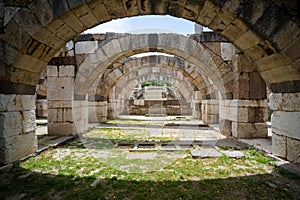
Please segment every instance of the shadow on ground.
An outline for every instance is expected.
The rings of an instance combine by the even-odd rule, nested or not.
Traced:
[[[0,199],[93,199],[299,199],[300,193],[296,188],[292,188],[284,183],[279,184],[274,182],[273,178],[279,175],[276,171],[271,174],[267,174],[220,179],[203,180],[193,181],[189,180],[167,181],[168,177],[164,177],[165,180],[155,182],[151,181],[143,180],[143,174],[140,175],[140,180],[125,180],[120,177],[114,176],[110,178],[97,178],[92,176],[82,177],[77,177],[61,175],[55,175],[33,172],[16,165],[7,173],[1,175]]]

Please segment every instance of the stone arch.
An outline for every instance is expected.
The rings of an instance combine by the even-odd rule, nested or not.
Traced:
[[[192,96],[191,90],[187,89],[191,87],[189,82],[188,81],[184,81],[175,77],[172,76],[172,74],[163,74],[159,73],[159,74],[146,73],[136,77],[128,80],[123,83],[119,82],[121,86],[116,85],[112,88],[117,88],[114,90],[110,90],[110,92],[108,100],[108,109],[110,114],[110,112],[114,113],[113,116],[116,116],[125,109],[124,104],[125,101],[130,99],[128,98],[130,93],[133,89],[137,85],[146,81],[159,80],[167,83],[173,86],[179,94],[181,96],[177,97],[178,102],[179,100],[180,105],[190,105]],[[115,106],[117,109],[112,108]],[[183,97],[183,99],[179,98]]]
[[[189,81],[193,82],[196,89],[200,91],[202,95],[210,94],[211,90],[210,91],[211,86],[208,80],[204,79],[202,76],[202,72],[196,67],[194,71],[190,69],[191,64],[184,60],[178,57],[160,56],[145,56],[147,57],[137,58],[131,59],[124,62],[119,66],[112,69],[107,69],[102,76],[100,82],[99,80],[98,87],[99,95],[103,97],[107,97],[110,90],[113,86],[125,76],[130,73],[136,72],[137,70],[142,69],[147,70],[144,68],[153,67],[159,67],[158,70],[162,67],[171,70],[179,71],[185,76],[189,79]],[[154,69],[151,71],[155,72],[156,70]]]
[[[137,85],[146,81],[158,80],[164,82],[165,82],[175,87],[181,94],[185,99],[187,102],[191,102],[191,93],[193,90],[188,89],[193,87],[193,85],[192,84],[183,78],[176,77],[169,73],[164,72],[164,73],[155,74],[147,72],[140,72],[142,73],[136,76],[137,77],[132,77],[128,76],[126,77],[116,85],[115,86],[116,95],[126,97],[126,93],[128,97],[130,91]],[[111,89],[109,95],[111,99]]]
[[[14,99],[22,99],[22,102],[33,101],[33,95],[41,72],[51,58],[63,47],[65,43],[86,29],[112,19],[139,15],[156,14],[173,16],[188,19],[208,27],[220,33],[252,59],[257,70],[268,84],[273,92],[278,93],[274,99],[281,99],[279,106],[274,100],[274,108],[277,112],[273,124],[280,138],[275,139],[279,145],[283,140],[287,144],[299,143],[299,133],[294,130],[299,130],[298,125],[293,125],[292,133],[298,140],[290,141],[289,135],[282,137],[281,130],[293,124],[290,120],[284,121],[286,114],[292,119],[299,117],[299,109],[283,106],[284,102],[291,99],[289,93],[296,93],[293,97],[296,103],[300,89],[299,56],[299,43],[300,37],[299,18],[285,9],[288,3],[277,1],[249,1],[245,4],[243,0],[229,1],[206,0],[202,1],[187,0],[180,2],[168,0],[164,1],[143,1],[137,0],[132,3],[125,1],[119,2],[106,0],[80,1],[72,1],[37,0],[24,2],[18,1],[12,2],[13,12],[5,13],[5,19],[1,27],[1,34],[0,39],[1,51],[0,92],[4,101]],[[24,141],[21,137],[28,137],[24,134],[16,131],[13,140],[1,146],[1,148],[7,150],[7,144],[16,145]],[[32,111],[34,106],[21,103],[13,111],[17,112]],[[4,104],[3,112],[8,112],[14,105]],[[30,150],[27,152],[18,147],[11,146],[26,155],[34,151]],[[13,156],[3,161],[2,157],[0,162],[8,162],[16,160]],[[30,140],[34,140],[35,136],[31,133]],[[290,153],[282,152],[283,157]],[[18,151],[12,154],[17,155]]]
[[[100,47],[93,53],[88,56],[80,66],[76,79],[75,94],[85,95],[97,77],[103,73],[107,67],[119,60],[126,57],[139,53],[151,51],[156,51],[174,55],[181,57],[189,63],[192,63],[190,70],[195,70],[195,68],[200,68],[203,76],[208,77],[212,80],[213,84],[217,86],[222,93],[230,92],[231,85],[229,83],[233,78],[232,67],[224,61],[221,57],[201,43],[191,38],[182,35],[174,34],[142,34],[138,35],[130,34],[121,34],[119,38],[115,38]]]
[[[299,19],[292,20],[291,13],[283,9],[285,5],[269,1],[252,1],[245,4],[243,0],[235,1],[231,0],[224,2],[213,0],[199,1],[189,0],[181,2],[167,1],[139,1],[129,2],[101,1],[53,1],[37,0],[27,3],[14,2],[15,10],[1,28],[2,30],[1,38],[3,51],[1,77],[1,93],[28,94],[33,94],[41,71],[50,59],[65,43],[86,29],[113,19],[133,16],[154,14],[159,15],[168,15],[187,19],[209,27],[224,36],[254,61],[257,65],[257,69],[267,83],[271,84],[271,89],[276,92],[293,91],[299,91],[299,82],[300,78],[299,69]]]

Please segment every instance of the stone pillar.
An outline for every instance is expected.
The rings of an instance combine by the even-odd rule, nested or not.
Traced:
[[[220,120],[220,130],[222,134],[232,136],[238,138],[267,138],[267,125],[265,122],[267,119],[267,100],[243,100],[235,99],[233,100],[220,100],[219,104]]]
[[[263,138],[267,137],[267,124],[265,123],[267,119],[267,110],[266,89],[266,85],[264,81],[258,72],[256,72],[254,64],[242,54],[237,54],[232,56],[232,64],[234,69],[234,73],[232,83],[232,92],[233,100],[220,100],[220,131],[225,135],[231,135],[237,138]]]
[[[215,124],[219,122],[219,100],[213,99],[209,99],[211,100],[202,100],[201,110],[202,114],[202,119],[204,123],[213,124]]]
[[[117,119],[119,115],[123,110],[122,106],[121,105],[119,100],[110,100],[107,104],[107,118],[110,119]]]
[[[64,66],[54,66],[50,65],[52,66],[47,66],[48,86],[47,94],[48,102],[48,135],[73,135],[87,130],[88,126],[88,103],[85,97],[80,100],[74,100],[74,87],[75,67],[70,65]]]
[[[35,134],[36,127],[35,102],[35,95],[22,95],[14,94],[8,95],[4,94],[0,94],[0,155],[0,163],[3,164],[10,163],[16,161],[33,153],[37,152],[37,138]]]
[[[92,101],[94,102],[89,102],[89,117],[88,119],[89,123],[97,123],[102,122],[107,120],[107,101]]]
[[[293,162],[300,163],[300,92],[296,93],[272,93],[270,96],[270,108],[273,112],[271,117],[272,137],[272,151],[274,155],[281,157]]]
[[[200,119],[202,118],[201,111],[201,106],[202,96],[200,92],[201,91],[194,91],[194,93],[192,103],[192,117],[196,119]]]

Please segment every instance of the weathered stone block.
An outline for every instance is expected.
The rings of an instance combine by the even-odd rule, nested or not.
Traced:
[[[236,137],[237,138],[265,138],[268,136],[267,125],[266,123],[248,123],[232,122],[232,136]]]
[[[64,66],[59,66],[59,77],[75,77],[75,66],[71,65],[68,65]]]
[[[28,110],[32,110],[36,108],[35,103],[35,95],[12,95],[0,94],[0,112],[3,111],[19,111]]]
[[[223,135],[230,136],[232,135],[232,129],[231,131],[232,123],[231,121],[226,119],[221,119],[220,117],[219,124],[220,131]]]
[[[215,114],[216,115],[206,114],[202,114],[202,119],[204,123],[213,124],[214,124],[218,123],[219,119],[219,115]]]
[[[271,93],[269,97],[269,101],[270,101],[269,105],[271,110],[282,110],[281,106],[282,102],[282,93]]]
[[[287,137],[287,160],[297,163],[300,163],[300,140],[292,138]]]
[[[58,75],[58,67],[56,66],[51,65],[47,65],[47,77],[57,77]]]
[[[63,111],[62,115],[63,113],[63,121],[66,122],[73,122],[74,121],[73,117],[74,119],[73,114],[73,112],[71,108],[64,108]]]
[[[74,129],[74,125],[73,123],[65,122],[58,123],[52,122],[48,122],[48,127],[47,125],[48,131],[48,135],[66,135],[64,136],[70,135],[74,135],[75,133]]]
[[[48,107],[53,109],[56,108],[72,108],[73,101],[71,100],[65,100],[67,101],[61,100],[62,101],[58,100],[48,100]]]
[[[279,135],[283,135],[291,138],[300,139],[300,131],[299,133],[300,127],[300,112],[290,112],[278,111],[274,111],[272,114],[271,118],[272,130],[275,133]]]
[[[63,109],[57,109],[57,122],[63,122]]]
[[[1,148],[0,155],[0,163],[4,164],[13,162],[18,160],[31,154],[36,152],[37,150],[37,139],[35,133],[36,132],[32,132],[27,134],[17,135],[10,137],[0,138],[0,150]]]
[[[220,43],[221,47],[221,57],[225,60],[231,60],[235,50],[235,47],[230,43],[226,43],[222,42]]]
[[[0,94],[0,112],[7,111],[14,111],[15,109],[15,107],[13,103],[15,99],[15,96],[17,95],[10,95]]]
[[[49,107],[48,114],[48,122],[57,122],[57,109],[50,109]]]
[[[81,42],[76,42],[75,49],[75,53],[78,54],[84,54],[91,53],[95,52],[98,48],[98,41],[79,41]]]
[[[36,102],[36,115],[39,117],[48,117],[48,104],[46,99],[38,99]]]
[[[281,158],[286,158],[287,154],[287,138],[286,136],[278,135],[273,133],[272,136],[272,154],[274,154],[276,156],[283,157]]]
[[[4,138],[13,136],[18,135],[23,133],[22,130],[22,117],[20,112],[0,112],[0,138]]]
[[[249,75],[249,98],[252,99],[265,99],[266,97],[266,84],[264,80],[262,78],[258,72],[251,72]]]
[[[23,133],[35,132],[36,128],[36,117],[35,110],[30,110],[32,111],[23,111],[23,116],[22,123],[23,129]]]
[[[74,79],[70,77],[48,77],[47,82],[48,80],[48,85],[47,96],[48,100],[71,100],[73,99],[74,87]]]
[[[300,111],[300,92],[296,93],[284,93],[282,97],[282,106],[281,106],[283,111]]]

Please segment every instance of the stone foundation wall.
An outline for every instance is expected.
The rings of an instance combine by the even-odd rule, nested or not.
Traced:
[[[36,128],[35,99],[35,95],[10,95],[0,94],[0,150],[0,163],[3,164],[12,162],[20,159],[33,153],[37,152],[37,139],[35,133]]]

